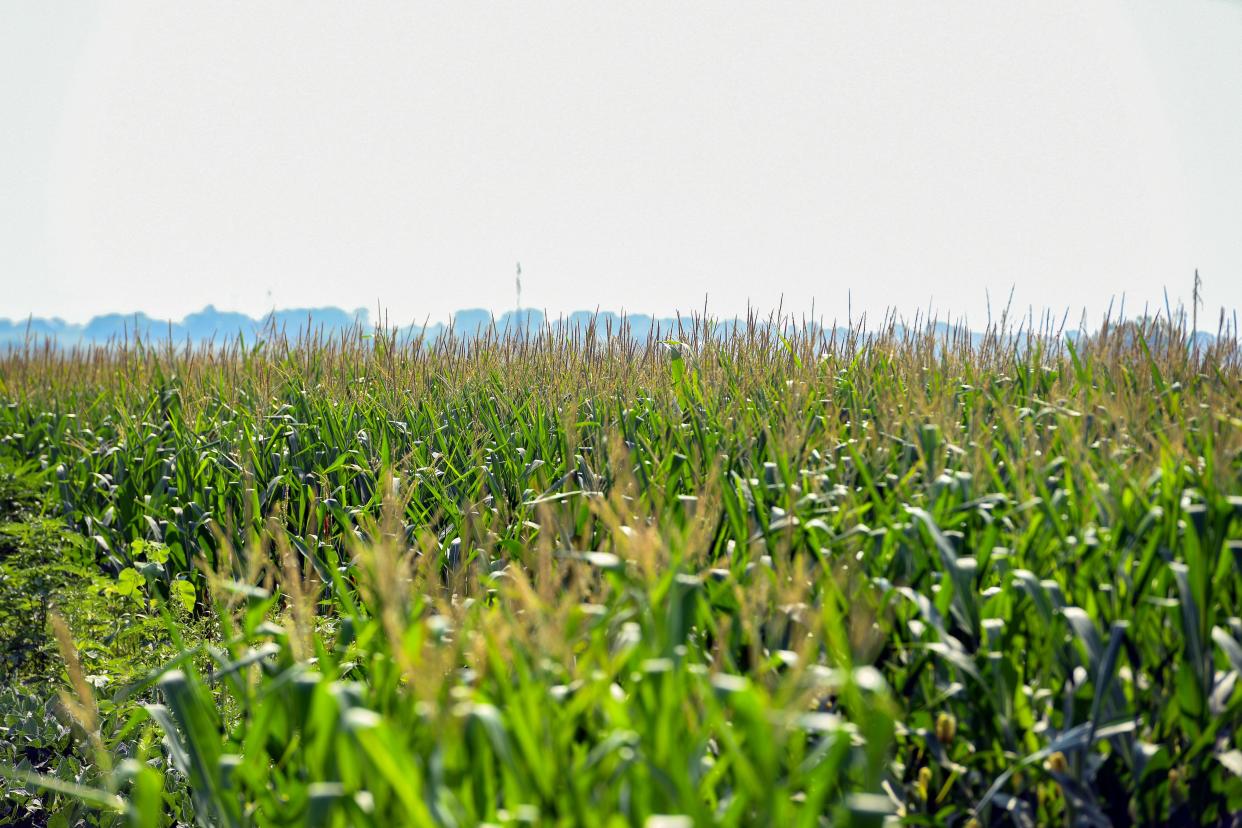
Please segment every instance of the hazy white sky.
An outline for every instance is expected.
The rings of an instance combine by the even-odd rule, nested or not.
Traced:
[[[993,3],[366,3],[7,0],[0,16],[0,316],[57,315],[74,321],[113,310],[179,317],[208,303],[249,312],[304,305],[385,306],[397,321],[444,318],[458,307],[512,308],[515,261],[523,263],[524,305],[556,311],[596,307],[658,313],[704,306],[722,316],[756,305],[845,316],[848,291],[855,311],[933,306],[982,325],[987,288],[996,306],[1013,286],[1020,306],[1102,310],[1112,296],[1127,293],[1127,310],[1189,295],[1194,267],[1201,269],[1209,307],[1242,307],[1242,3],[1226,0]]]

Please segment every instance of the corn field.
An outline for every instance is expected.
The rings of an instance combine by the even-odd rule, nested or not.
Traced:
[[[32,821],[124,825],[971,826],[1242,824],[1242,353],[1234,333],[1203,342],[1169,319],[1106,324],[1088,336],[995,325],[981,336],[938,326],[835,331],[757,319],[723,333],[696,317],[668,337],[590,328],[410,342],[382,329],[333,338],[281,334],[196,347],[136,341],[71,350],[34,342],[0,355],[0,451],[37,499],[39,512],[77,537],[103,588],[129,609],[135,642],[123,665],[91,673],[93,646],[52,608],[47,636],[61,643],[53,707],[66,729],[53,758],[24,749],[11,711],[0,737],[0,790],[40,801]]]

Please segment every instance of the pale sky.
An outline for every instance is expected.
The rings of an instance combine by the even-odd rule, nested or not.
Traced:
[[[1126,295],[1128,313],[1188,296],[1198,266],[1209,310],[1242,308],[1242,1],[1216,0],[993,3],[761,3],[709,2],[375,3],[3,0],[0,15],[0,316],[57,315],[74,322],[115,310],[178,318],[207,304],[258,314],[277,306],[385,307],[396,321],[446,318],[456,308],[513,308],[515,262],[523,264],[523,306],[559,311],[594,308],[659,314],[702,307],[719,316],[773,307],[832,316],[932,307],[982,327],[988,290],[996,308],[1014,287],[1017,305],[1102,312],[1110,297]]]

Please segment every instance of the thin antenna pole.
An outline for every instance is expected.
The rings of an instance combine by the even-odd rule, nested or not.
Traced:
[[[516,308],[519,313],[519,317],[522,306],[521,298],[522,288],[521,276],[522,272],[520,262],[517,262],[516,267],[516,275],[515,279],[516,285]]]

